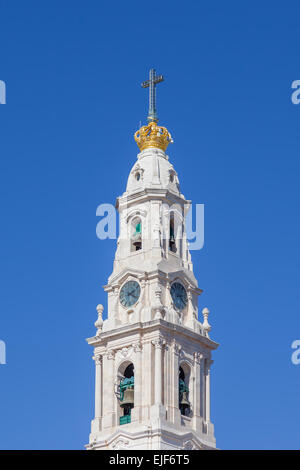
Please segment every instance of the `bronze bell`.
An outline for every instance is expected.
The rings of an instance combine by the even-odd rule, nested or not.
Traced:
[[[190,406],[190,402],[188,401],[187,394],[189,392],[183,391],[182,393],[181,402],[180,400],[180,405],[184,407],[188,407]]]
[[[140,250],[142,245],[141,241],[137,241],[133,242],[133,244],[135,247],[136,251]]]
[[[142,238],[141,233],[142,232],[137,232],[133,234],[132,238],[136,241],[141,241]]]
[[[142,240],[141,233],[137,233],[133,235],[133,244],[135,247],[136,251],[140,250],[142,245]]]
[[[121,401],[120,405],[121,407],[125,407],[130,406],[132,409],[134,405],[134,389],[132,388],[127,388],[124,392],[123,400]]]

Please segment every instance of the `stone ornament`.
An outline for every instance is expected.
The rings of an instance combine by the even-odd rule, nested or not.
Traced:
[[[185,442],[184,441],[183,448],[185,450],[200,450],[204,447],[202,446],[196,445],[193,441],[189,440]]]
[[[142,343],[140,342],[136,343],[135,343],[131,346],[133,346],[133,349],[135,353],[140,352],[142,352]]]
[[[102,304],[98,304],[96,308],[98,314],[98,318],[94,324],[97,329],[96,336],[100,336],[103,326],[103,321],[102,316],[104,308]]]
[[[113,442],[111,446],[113,450],[119,450],[128,448],[129,444],[129,440],[119,439],[114,442]]]
[[[161,350],[166,343],[162,338],[158,338],[154,340],[152,340],[152,344],[156,347],[154,348],[160,348]]]
[[[211,327],[209,323],[208,322],[208,317],[210,313],[209,309],[207,308],[203,308],[202,313],[204,318],[203,325],[203,329],[206,336],[209,337],[209,334],[208,334],[211,329]]]
[[[102,365],[102,357],[101,355],[97,355],[93,357],[93,358],[95,362],[96,367],[98,365]]]
[[[173,350],[176,355],[179,355],[181,351],[182,347],[175,342],[173,344]]]
[[[143,180],[143,176],[144,170],[138,163],[135,167],[131,172],[137,181],[139,181]]]
[[[107,359],[112,360],[114,360],[115,356],[115,351],[113,349],[109,349],[111,350],[108,350],[106,354],[107,354]]]
[[[195,362],[200,364],[203,359],[204,359],[204,355],[202,353],[196,352],[194,354],[194,358]]]
[[[155,319],[159,319],[163,318],[164,308],[161,301],[161,297],[162,291],[160,286],[158,285],[157,284],[155,291],[155,301],[153,309],[155,314]]]

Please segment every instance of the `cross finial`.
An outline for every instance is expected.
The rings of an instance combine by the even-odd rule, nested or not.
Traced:
[[[164,79],[162,75],[156,75],[156,73],[155,69],[150,69],[149,76],[149,80],[145,81],[141,84],[143,88],[148,88],[149,86],[149,108],[147,120],[150,122],[154,121],[157,122],[158,118],[156,110],[156,84],[157,84],[163,81]]]

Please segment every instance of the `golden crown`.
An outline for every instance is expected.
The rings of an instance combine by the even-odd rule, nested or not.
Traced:
[[[148,148],[158,148],[164,151],[166,150],[169,144],[173,142],[171,135],[165,127],[158,126],[156,121],[152,121],[147,125],[141,127],[134,135],[135,140],[140,150],[142,151]]]

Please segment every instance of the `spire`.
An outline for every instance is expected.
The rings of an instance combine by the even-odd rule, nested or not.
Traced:
[[[150,69],[149,76],[149,80],[142,82],[141,86],[144,88],[149,88],[149,105],[148,118],[147,116],[148,123],[153,122],[151,121],[157,122],[158,118],[156,108],[156,85],[164,80],[163,75],[156,75],[156,73],[155,69]]]
[[[156,75],[155,69],[150,69],[149,76],[149,80],[145,81],[141,84],[143,88],[149,88],[149,109],[147,119],[149,124],[141,127],[135,134],[134,137],[139,148],[142,151],[148,148],[158,148],[165,151],[168,145],[173,142],[171,135],[165,127],[159,126],[157,125],[158,119],[156,108],[156,85],[164,80],[163,75]]]

